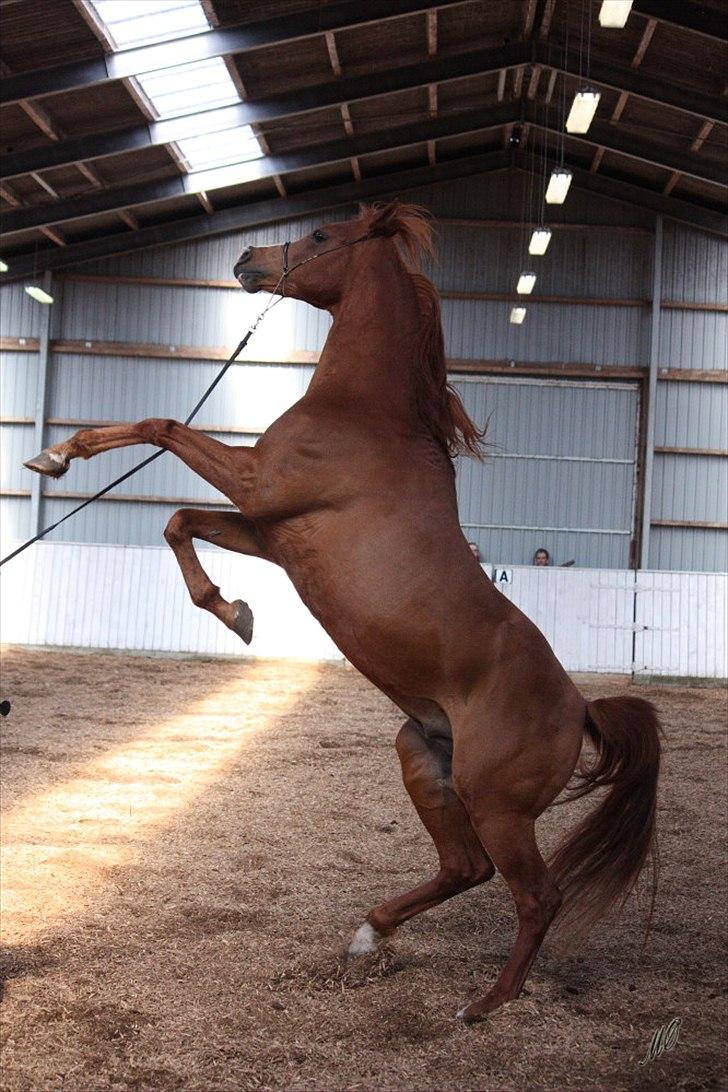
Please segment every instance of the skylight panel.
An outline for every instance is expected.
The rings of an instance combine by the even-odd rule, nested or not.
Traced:
[[[103,26],[110,41],[120,50],[167,41],[208,30],[210,26],[200,0],[85,0]],[[216,57],[132,77],[158,119],[168,119],[228,106],[240,101],[240,96],[222,57]],[[179,140],[175,143],[188,172],[248,162],[264,155],[251,126],[240,126],[234,129]]]
[[[239,95],[222,58],[217,57],[210,59],[135,77],[159,118],[168,118],[239,102]]]
[[[241,126],[236,128],[198,137],[179,139],[176,144],[189,167],[193,171],[237,163],[247,162],[261,157],[262,153],[257,140],[249,126]]]
[[[89,0],[89,4],[103,23],[118,50],[165,41],[209,30],[210,26],[199,0]]]

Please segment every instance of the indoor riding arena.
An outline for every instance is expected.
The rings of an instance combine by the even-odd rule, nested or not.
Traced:
[[[0,297],[1,919],[0,1092],[537,1092],[726,1089],[726,745],[728,661],[728,48],[725,0],[0,0]]]

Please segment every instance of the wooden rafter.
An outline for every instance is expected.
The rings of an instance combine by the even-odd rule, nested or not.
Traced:
[[[342,77],[342,70],[337,47],[334,31],[327,31],[324,36],[331,66],[334,76],[338,78]]]
[[[657,19],[648,19],[645,29],[634,56],[631,62],[631,66],[634,70],[639,67],[649,46],[657,26]]]
[[[426,23],[427,45],[428,56],[433,57],[437,54],[438,46],[438,17],[436,9],[431,9],[426,14]]]
[[[540,77],[543,70],[540,65],[536,65],[532,68],[527,90],[527,97],[529,100],[533,100],[537,93]]]
[[[611,117],[610,120],[614,125],[619,121],[627,103],[628,99],[628,92],[624,91],[620,93],[620,94]]]

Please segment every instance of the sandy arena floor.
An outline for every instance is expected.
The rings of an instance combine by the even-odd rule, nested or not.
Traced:
[[[5,861],[2,874],[4,933],[3,1090],[159,1090],[318,1089],[327,1090],[716,1089],[725,1086],[725,957],[722,942],[725,905],[725,695],[717,690],[638,688],[660,706],[667,731],[667,752],[661,800],[662,883],[651,942],[642,956],[639,908],[631,905],[621,922],[602,927],[582,954],[559,959],[546,945],[521,998],[472,1029],[453,1019],[457,1008],[487,987],[505,958],[514,932],[513,904],[500,878],[404,925],[381,958],[343,973],[337,956],[371,905],[418,882],[433,870],[432,848],[401,785],[393,741],[401,718],[387,701],[351,669],[335,666],[171,659],[7,650],[1,691],[14,705],[2,725]],[[672,1051],[640,1068],[654,1031],[676,1016],[683,1020],[679,1040]],[[545,846],[575,819],[575,809],[558,808],[541,820]],[[581,686],[592,697],[625,691],[626,680],[590,676]]]

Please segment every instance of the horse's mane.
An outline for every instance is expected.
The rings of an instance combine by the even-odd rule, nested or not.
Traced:
[[[433,257],[435,252],[431,222],[427,210],[414,204],[405,204],[396,200],[384,206],[360,206],[360,219],[372,235],[396,236],[405,268],[414,287],[422,319],[421,339],[419,347],[422,364],[421,382],[417,386],[417,410],[427,429],[452,458],[465,453],[482,459],[486,428],[480,430],[470,418],[458,394],[447,381],[447,373],[439,294],[433,283],[420,271],[419,264],[422,255]]]

